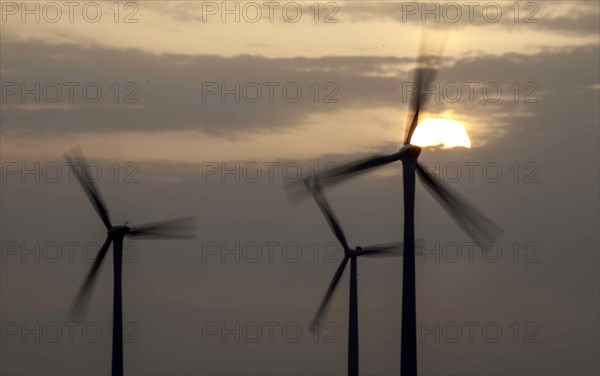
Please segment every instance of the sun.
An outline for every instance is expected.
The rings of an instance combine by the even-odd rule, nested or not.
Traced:
[[[410,143],[421,147],[434,146],[442,146],[445,148],[462,147],[471,148],[471,142],[463,124],[457,121],[445,118],[429,118],[419,123],[415,130]]]

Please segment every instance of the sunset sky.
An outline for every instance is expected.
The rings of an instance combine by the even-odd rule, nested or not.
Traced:
[[[136,341],[125,345],[125,373],[137,375],[246,374],[342,374],[346,373],[348,282],[346,273],[326,320],[333,323],[335,344],[314,339],[307,326],[342,256],[324,263],[324,246],[336,240],[311,199],[295,205],[287,200],[283,187],[298,174],[371,155],[397,151],[402,144],[414,69],[424,35],[426,53],[442,52],[441,66],[425,117],[451,120],[468,135],[471,148],[424,147],[420,159],[503,228],[498,262],[485,261],[477,248],[472,262],[465,254],[458,262],[417,261],[417,317],[427,328],[459,326],[464,331],[458,341],[419,336],[419,370],[425,375],[594,375],[599,373],[599,252],[600,6],[596,1],[520,1],[477,2],[431,2],[428,16],[421,2],[278,2],[271,11],[263,2],[227,2],[233,13],[225,13],[220,2],[183,1],[77,2],[71,16],[63,4],[60,14],[46,2],[2,2],[0,39],[2,188],[0,198],[2,251],[0,294],[2,375],[99,375],[110,371],[110,331],[112,299],[112,257],[104,263],[87,319],[102,326],[102,338],[93,343],[77,336],[69,343],[66,312],[91,263],[81,258],[81,244],[104,241],[104,229],[78,184],[70,180],[62,154],[79,144],[89,160],[97,163],[102,174],[97,183],[116,223],[139,223],[190,215],[197,216],[197,240],[181,241],[135,241],[135,261],[124,264],[124,320],[131,323]],[[359,260],[360,373],[374,375],[399,373],[402,260],[398,258]],[[400,165],[393,165],[326,192],[352,244],[374,244],[402,240],[402,179]],[[425,241],[427,250],[468,242],[468,238],[423,187],[417,184],[416,237]],[[211,324],[258,323],[264,332],[257,344],[218,335],[203,338]],[[266,323],[301,325],[303,338],[293,344],[278,334],[269,342]],[[257,263],[222,255],[237,245],[260,245],[263,255]],[[63,337],[55,342],[23,333],[22,327],[37,325],[62,327]],[[294,263],[282,257],[282,247],[299,246],[303,255]],[[501,338],[495,343],[479,330],[487,325],[503,328]],[[52,263],[42,249],[58,243],[63,255]],[[77,242],[74,260],[68,260],[65,242]],[[268,259],[265,243],[276,243],[273,259]],[[221,91],[239,84],[239,98]],[[472,342],[467,331],[470,322],[478,323]],[[26,255],[38,242],[40,250]]]

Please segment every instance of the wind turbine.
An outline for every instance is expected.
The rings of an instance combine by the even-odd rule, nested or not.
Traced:
[[[310,327],[312,331],[316,330],[320,321],[324,315],[334,292],[340,280],[348,262],[350,259],[350,281],[348,355],[348,375],[355,376],[359,375],[359,351],[358,308],[357,277],[357,257],[361,256],[370,257],[401,256],[401,244],[392,244],[351,248],[348,244],[345,236],[331,208],[323,195],[319,180],[313,179],[311,185],[310,181],[307,177],[304,182],[327,221],[331,229],[344,250],[344,257],[341,263],[337,269],[324,297],[312,322]]]
[[[134,226],[122,225],[112,226],[106,206],[94,182],[86,173],[86,161],[80,148],[75,148],[69,153],[65,154],[65,158],[105,226],[107,230],[107,238],[98,253],[79,291],[70,313],[71,317],[78,319],[83,315],[99,270],[112,242],[113,245],[114,269],[113,317],[112,360],[112,375],[117,376],[123,375],[123,330],[122,307],[122,255],[124,236],[141,239],[187,239],[194,238],[195,219],[190,217]]]
[[[341,182],[359,174],[396,161],[401,161],[403,169],[404,235],[401,346],[401,376],[413,376],[417,374],[416,298],[415,275],[415,232],[414,219],[415,197],[415,174],[418,174],[421,181],[429,191],[470,237],[482,245],[495,241],[503,231],[498,226],[477,209],[450,189],[445,183],[434,177],[418,159],[422,148],[411,144],[411,139],[419,121],[419,114],[424,110],[427,100],[426,90],[437,74],[439,60],[439,56],[426,56],[423,52],[423,43],[415,74],[416,92],[409,105],[408,125],[403,145],[398,152],[387,155],[377,155],[342,165],[335,169],[315,175],[314,179],[320,181],[323,187]],[[433,62],[434,66],[427,66]]]

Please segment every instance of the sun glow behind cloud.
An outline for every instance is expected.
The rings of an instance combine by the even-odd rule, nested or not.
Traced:
[[[422,147],[433,146],[442,146],[445,148],[462,147],[471,148],[471,141],[462,123],[454,120],[442,118],[431,118],[420,122],[415,131],[412,138],[411,143]]]

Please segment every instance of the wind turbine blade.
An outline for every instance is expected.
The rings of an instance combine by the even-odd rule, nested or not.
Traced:
[[[149,232],[141,234],[141,233],[130,234],[126,235],[137,239],[150,240],[169,240],[190,239],[196,239],[196,236],[193,234],[173,234],[153,233]]]
[[[358,255],[368,257],[386,257],[403,256],[404,251],[402,241],[397,243],[385,244],[362,247],[362,252]]]
[[[318,180],[313,179],[313,185],[311,186],[308,179],[305,182],[307,188],[312,194],[316,203],[325,217],[328,223],[334,234],[345,250],[348,250],[349,246],[348,246],[346,238],[337,220],[333,211],[324,197],[318,181]]]
[[[127,236],[143,239],[193,239],[196,237],[195,228],[195,217],[186,217],[175,219],[145,224],[136,226],[132,226]]]
[[[441,62],[441,53],[445,41],[445,37],[435,51],[427,51],[427,46],[433,45],[431,37],[426,37],[424,34],[421,39],[421,48],[414,74],[414,83],[416,90],[410,101],[408,114],[405,140],[404,144],[410,144],[411,139],[418,124],[420,113],[425,110],[428,98],[427,91],[429,87],[437,75],[439,66]]]
[[[390,155],[378,155],[366,158],[353,162],[342,165],[323,174],[320,178],[321,184],[330,184],[339,182],[355,176],[360,173],[364,173],[373,169],[396,161],[400,159],[402,155],[401,151]]]
[[[346,255],[336,271],[327,291],[310,326],[311,331],[315,331],[319,323],[322,319],[328,307],[331,298],[340,280],[348,261],[349,257]]]
[[[478,242],[480,246],[496,241],[503,232],[501,228],[472,205],[455,193],[451,191],[447,185],[436,179],[421,163],[417,162],[417,171],[421,180],[437,200],[441,203],[444,208],[456,221],[471,238]]]
[[[79,291],[72,307],[69,313],[70,317],[77,321],[84,317],[89,300],[91,291],[101,264],[105,257],[112,241],[112,237],[107,237],[104,243],[99,250],[90,270],[87,275]]]
[[[86,172],[87,163],[82,152],[81,148],[77,146],[64,156],[70,167],[95,209],[107,229],[110,229],[112,226],[106,206],[95,184],[91,179]]]
[[[395,257],[404,255],[404,246],[403,242],[392,243],[367,246],[362,248],[363,253],[359,254],[359,256],[372,257],[370,258],[383,257]],[[418,239],[415,243],[415,255],[419,255],[423,254],[422,250],[424,241]]]
[[[313,177],[318,180],[321,186],[324,187],[342,182],[348,179],[371,170],[377,167],[399,160],[402,155],[401,151],[390,155],[378,155],[347,163],[330,170],[311,176],[306,177],[299,182],[286,185],[286,192],[289,200],[295,202],[299,201],[308,197],[308,192],[304,189],[299,189],[306,179],[312,179]]]

